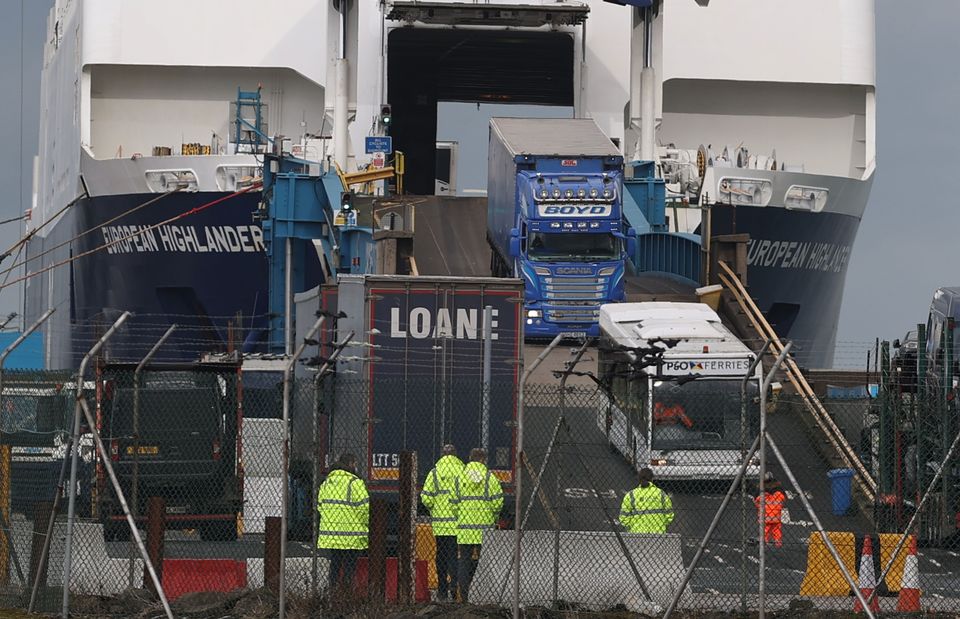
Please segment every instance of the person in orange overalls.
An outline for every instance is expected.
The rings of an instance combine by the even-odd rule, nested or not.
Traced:
[[[774,478],[771,473],[767,473],[765,483],[765,491],[755,498],[755,502],[758,512],[758,519],[763,518],[764,528],[764,542],[772,542],[778,548],[782,548],[782,513],[786,500],[786,496],[779,481]]]
[[[693,422],[686,414],[682,405],[675,405],[668,407],[660,402],[656,402],[654,406],[654,414],[653,416],[655,425],[673,425],[679,423],[689,429],[693,427]]]

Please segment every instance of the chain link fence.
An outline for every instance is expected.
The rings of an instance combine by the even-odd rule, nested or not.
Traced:
[[[6,606],[27,606],[36,581],[35,609],[59,611],[66,579],[75,609],[90,595],[149,604],[149,579],[120,498],[121,494],[156,567],[165,595],[177,605],[199,591],[277,593],[284,486],[288,497],[285,584],[291,616],[322,612],[340,602],[373,614],[385,605],[435,600],[451,565],[447,561],[437,571],[437,547],[445,558],[456,543],[433,535],[430,510],[417,498],[447,443],[466,464],[473,448],[485,448],[490,481],[471,499],[466,476],[459,496],[464,510],[491,510],[479,544],[460,544],[458,585],[445,588],[456,602],[495,607],[508,617],[512,606],[663,614],[665,610],[743,612],[795,609],[853,610],[856,599],[833,553],[867,597],[876,589],[879,610],[960,611],[956,582],[960,560],[955,547],[955,463],[942,427],[956,410],[936,393],[823,399],[823,405],[878,483],[877,501],[868,501],[857,479],[821,435],[806,402],[784,390],[767,402],[768,441],[762,454],[751,449],[759,432],[761,406],[758,390],[706,380],[657,381],[606,390],[583,375],[565,385],[494,382],[487,391],[474,379],[450,377],[377,380],[300,368],[290,390],[289,475],[284,475],[283,367],[267,361],[259,367],[225,363],[184,365],[103,364],[81,388],[105,447],[106,459],[95,449],[92,430],[82,422],[74,487],[70,485],[69,443],[77,408],[77,379],[64,372],[4,372],[0,403],[0,593]],[[349,596],[330,596],[330,551],[316,546],[322,523],[316,506],[319,488],[343,453],[355,454],[369,497],[369,547],[359,556]],[[935,489],[900,553],[893,554],[928,488]],[[770,476],[765,500],[758,498],[762,456]],[[63,573],[67,543],[73,546],[69,579]],[[641,488],[641,469],[652,470],[652,483]],[[70,539],[67,525],[71,493],[75,497]],[[522,420],[522,455],[515,469]]]

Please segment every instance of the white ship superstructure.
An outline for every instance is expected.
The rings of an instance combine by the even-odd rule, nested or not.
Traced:
[[[385,133],[381,106],[391,104],[393,148],[407,153],[407,190],[434,193],[437,105],[445,100],[569,106],[577,117],[592,117],[629,158],[641,155],[645,126],[671,191],[692,200],[721,204],[714,216],[715,232],[734,231],[751,234],[751,292],[786,336],[805,341],[810,363],[829,363],[833,334],[809,319],[815,312],[835,323],[850,248],[868,196],[875,155],[873,0],[820,0],[810,3],[771,3],[767,0],[673,0],[655,3],[647,30],[642,19],[645,9],[598,1],[290,0],[274,4],[244,0],[168,1],[161,6],[128,0],[58,0],[50,16],[44,60],[36,206],[29,225],[40,230],[28,246],[31,272],[94,248],[115,233],[110,226],[144,227],[231,193],[257,172],[258,156],[236,143],[233,106],[241,91],[261,93],[265,134],[287,136],[309,160],[335,159],[350,171],[370,164],[364,138]],[[255,191],[165,231],[168,236],[125,245],[125,251],[100,252],[27,280],[27,318],[58,307],[47,332],[67,337],[123,309],[132,309],[158,325],[183,316],[212,342],[224,339],[228,319],[253,332],[252,317],[263,313],[266,276],[253,214],[260,196]],[[79,336],[75,344],[46,351],[51,366],[67,365],[83,344]],[[670,230],[697,231],[700,211],[691,209],[672,218]],[[138,211],[133,209],[177,186],[182,190]]]

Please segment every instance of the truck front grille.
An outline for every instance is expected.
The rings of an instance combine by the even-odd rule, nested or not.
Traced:
[[[578,323],[589,322],[594,323],[598,321],[599,317],[599,307],[596,306],[592,307],[547,309],[545,312],[546,321],[559,323],[566,322],[574,322]]]
[[[544,277],[542,279],[545,299],[549,301],[578,300],[603,300],[608,286],[608,277],[589,278],[579,277]]]

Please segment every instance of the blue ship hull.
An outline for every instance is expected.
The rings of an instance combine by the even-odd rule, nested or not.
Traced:
[[[803,367],[832,368],[838,321],[849,258],[860,221],[857,217],[827,212],[814,213],[780,208],[737,207],[714,205],[712,215],[712,231],[714,235],[747,233],[751,238],[748,249],[748,290],[779,336],[793,341],[793,355]]]
[[[226,350],[229,346],[255,348],[264,336],[267,283],[267,266],[260,227],[253,218],[260,199],[260,192],[243,194],[151,230],[145,229],[229,194],[208,192],[172,194],[130,214],[123,213],[159,196],[138,194],[107,196],[83,199],[70,209],[42,242],[30,242],[29,256],[48,251],[41,261],[44,267],[70,257],[73,263],[45,274],[42,282],[28,286],[27,303],[28,320],[50,307],[57,307],[49,333],[54,334],[54,346],[48,347],[49,367],[74,367],[99,335],[125,310],[135,313],[126,326],[112,338],[108,351],[114,360],[133,360],[143,356],[172,323],[179,328],[158,353],[157,360],[196,360],[202,353]],[[50,252],[53,247],[81,235],[67,246]],[[68,338],[56,337],[67,332]]]
[[[156,356],[159,361],[193,361],[203,354],[235,347],[250,351],[266,350],[268,267],[262,248],[262,234],[254,216],[261,194],[247,193],[147,232],[143,229],[229,194],[208,192],[173,194],[135,212],[122,214],[158,196],[152,193],[85,198],[71,208],[44,238],[37,237],[28,244],[29,272],[75,258],[69,266],[58,267],[30,279],[26,287],[26,318],[31,322],[50,306],[58,309],[47,325],[47,367],[74,368],[104,330],[126,309],[136,314],[112,340],[107,353],[115,360],[139,360],[173,323],[179,325],[175,334]],[[714,206],[712,234],[746,233],[750,234],[748,289],[780,335],[793,341],[796,359],[807,367],[831,367],[833,358],[837,324],[849,256],[860,218],[827,212],[813,213],[775,208]],[[306,254],[293,257],[307,267],[307,289],[321,282],[318,258]]]

